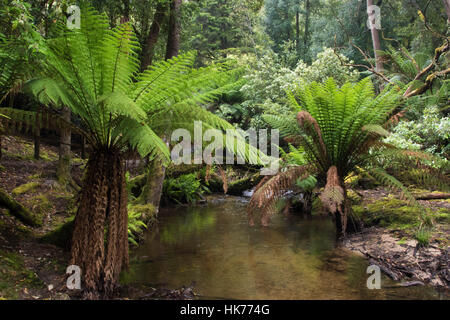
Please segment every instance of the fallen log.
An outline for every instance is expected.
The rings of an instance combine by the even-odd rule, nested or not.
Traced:
[[[420,195],[416,197],[416,200],[445,200],[450,199],[450,193],[432,193],[430,194]]]
[[[36,227],[42,226],[42,222],[41,222],[26,208],[21,204],[15,200],[4,191],[0,188],[0,206],[5,208],[9,210],[10,214],[12,215],[25,224],[29,226]]]

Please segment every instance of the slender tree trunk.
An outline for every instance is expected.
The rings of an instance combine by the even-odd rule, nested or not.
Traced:
[[[84,298],[89,299],[107,298],[112,297],[118,286],[120,271],[129,264],[127,225],[128,221],[127,208],[127,194],[123,155],[117,150],[93,150],[87,165],[87,170],[81,194],[80,205],[75,220],[71,249],[71,264],[81,267]]]
[[[306,59],[306,57],[308,50],[309,31],[310,17],[310,0],[306,0],[305,3],[305,10],[306,14],[305,19],[305,25],[304,44],[304,59]]]
[[[83,135],[82,134],[81,141],[81,157],[82,159],[86,159],[87,158],[86,153],[86,137]]]
[[[36,113],[35,123],[34,132],[34,159],[39,160],[40,158],[40,142],[41,124],[42,108],[40,108]]]
[[[300,20],[300,13],[298,8],[296,11],[296,46],[297,54],[301,53],[300,52],[300,23],[299,18]]]
[[[121,18],[121,24],[126,23],[130,21],[130,0],[122,0],[124,6],[124,10],[123,15]]]
[[[376,71],[378,72],[382,72],[384,68],[383,65],[381,58],[378,53],[381,49],[381,44],[378,30],[376,27],[376,22],[375,24],[376,17],[373,11],[372,13],[369,8],[373,5],[373,1],[371,0],[367,0],[367,9],[369,17],[371,21],[371,33],[373,45],[375,59],[376,61]]]
[[[71,130],[69,126],[63,126],[60,131],[59,162],[58,160],[57,176],[58,180],[61,185],[67,185],[67,184],[71,178]],[[62,117],[67,123],[71,123],[71,111],[66,107],[62,107]]]
[[[447,17],[448,19],[447,21],[450,25],[450,0],[442,0],[444,4],[446,11]]]
[[[149,165],[149,172],[144,190],[144,199],[147,203],[151,203],[155,208],[158,213],[162,192],[163,184],[165,177],[165,173],[166,169],[159,160],[154,159]],[[182,0],[172,0],[170,7],[169,32],[166,54],[166,59],[170,59],[179,55],[180,44],[181,27],[180,16],[180,11]]]
[[[151,204],[155,207],[156,213],[158,213],[163,189],[163,185],[165,177],[166,167],[162,164],[160,160],[155,159],[149,163],[149,166],[147,178],[145,186],[144,186],[142,195],[145,202]]]
[[[170,59],[174,57],[178,56],[179,51],[180,47],[181,29],[181,19],[180,12],[181,8],[182,0],[172,0],[170,7],[169,28],[169,32],[166,51],[166,60]]]
[[[168,8],[167,3],[158,3],[152,24],[149,33],[143,46],[142,58],[141,67],[141,71],[146,70],[152,63],[155,51],[155,46],[158,40],[162,24],[166,15]]]

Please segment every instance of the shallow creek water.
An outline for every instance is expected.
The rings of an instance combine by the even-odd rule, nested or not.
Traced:
[[[127,276],[129,282],[147,286],[162,286],[173,289],[194,284],[195,292],[199,294],[201,299],[266,299],[270,300],[287,299],[441,299],[440,294],[428,287],[391,288],[398,284],[382,275],[382,290],[368,290],[366,283],[368,262],[364,259],[338,247],[336,243],[334,225],[329,219],[315,218],[311,220],[290,216],[277,216],[273,218],[271,227],[249,227],[245,210],[247,203],[245,198],[229,197],[209,198],[207,205],[161,209],[159,225],[149,231],[144,242],[132,254],[130,272]]]

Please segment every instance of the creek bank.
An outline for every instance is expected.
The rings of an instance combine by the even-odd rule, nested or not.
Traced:
[[[358,233],[348,235],[343,242],[344,247],[367,258],[371,264],[378,265],[382,271],[395,281],[404,280],[415,285],[426,284],[446,291],[450,290],[450,262],[449,258],[450,252],[450,230],[449,226],[450,210],[450,202],[446,199],[418,200],[423,209],[410,205],[407,201],[399,200],[400,196],[392,193],[382,188],[368,190],[356,190],[355,194],[360,197],[352,200],[354,213],[362,222],[365,227]],[[420,237],[422,228],[426,229],[424,237]],[[420,190],[419,194],[428,193]]]
[[[426,247],[420,246],[416,240],[404,240],[400,239],[387,230],[379,227],[372,227],[363,230],[362,232],[348,236],[343,242],[343,246],[348,249],[357,254],[362,255],[369,259],[369,262],[379,266],[381,270],[394,280],[419,281],[437,288],[446,290],[450,290],[450,248],[442,248],[432,245]]]

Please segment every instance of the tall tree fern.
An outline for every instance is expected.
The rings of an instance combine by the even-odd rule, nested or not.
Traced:
[[[288,167],[281,173],[258,187],[250,203],[249,209],[250,215],[257,211],[264,211],[263,222],[267,220],[267,216],[275,201],[288,190],[311,174],[316,175],[324,190],[321,195],[321,199],[329,212],[335,215],[338,232],[345,234],[347,227],[347,221],[351,208],[346,193],[344,181],[351,173],[364,168],[384,183],[398,190],[413,203],[415,200],[399,180],[381,169],[374,167],[372,159],[387,150],[406,159],[418,159],[418,157],[384,143],[380,140],[389,134],[388,129],[397,113],[400,100],[396,89],[388,86],[379,95],[375,95],[373,85],[368,77],[356,84],[348,83],[339,88],[331,77],[323,84],[314,83],[289,94],[291,102],[296,109],[297,115],[293,114],[289,117],[267,116],[265,120],[275,128],[279,128],[282,135],[291,143],[298,146],[302,151],[307,162],[301,161],[297,165]]]
[[[76,216],[71,251],[71,263],[80,266],[82,270],[86,298],[96,298],[100,295],[111,296],[117,286],[120,272],[128,263],[127,204],[124,163],[125,152],[130,149],[136,150],[143,156],[157,157],[168,162],[169,149],[159,136],[179,123],[187,125],[191,119],[202,120],[217,128],[231,128],[228,123],[208,113],[197,105],[212,99],[220,90],[220,80],[214,82],[214,88],[207,84],[214,72],[219,80],[221,75],[227,76],[222,66],[213,66],[208,69],[192,70],[193,53],[156,64],[140,74],[138,56],[139,46],[129,24],[124,24],[110,30],[107,18],[88,8],[82,10],[81,30],[68,30],[62,27],[61,37],[46,41],[46,64],[41,77],[28,82],[27,87],[42,103],[66,106],[81,119],[87,138],[93,149],[88,162],[78,211]]]

